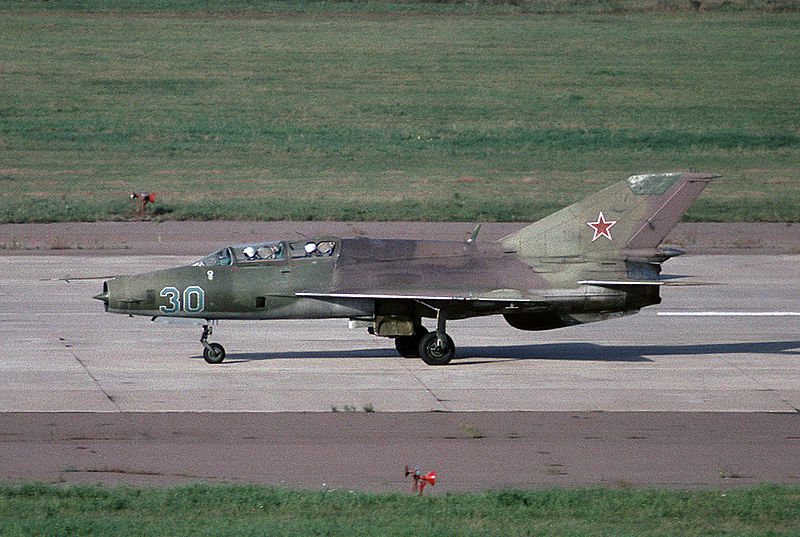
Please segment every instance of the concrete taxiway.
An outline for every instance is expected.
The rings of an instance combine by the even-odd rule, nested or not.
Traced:
[[[229,356],[222,365],[211,366],[202,360],[198,326],[159,325],[147,319],[108,314],[90,297],[100,291],[101,281],[56,281],[57,277],[141,272],[191,262],[192,258],[163,256],[0,256],[0,329],[6,350],[0,364],[0,412],[134,412],[193,411],[216,412],[321,412],[366,408],[381,412],[442,411],[674,411],[796,412],[800,405],[800,331],[796,314],[800,309],[800,256],[683,256],[664,265],[667,273],[695,276],[711,285],[663,288],[663,303],[626,318],[546,332],[521,332],[509,326],[499,316],[451,322],[448,329],[459,350],[451,367],[430,367],[418,360],[398,357],[391,340],[369,336],[364,329],[349,331],[345,320],[249,322],[221,322],[211,338],[225,345]],[[738,312],[736,316],[688,317],[658,314],[699,312]],[[782,312],[785,316],[749,316],[765,312]]]
[[[458,348],[455,361],[444,368],[397,356],[392,341],[349,330],[345,320],[219,323],[212,338],[226,345],[229,359],[215,367],[202,360],[199,327],[155,324],[148,319],[107,314],[91,296],[99,292],[102,281],[57,281],[66,276],[135,273],[192,262],[186,257],[55,251],[60,255],[31,255],[16,250],[0,258],[0,332],[5,351],[0,359],[0,480],[155,485],[195,482],[250,482],[289,487],[408,491],[401,471],[406,464],[436,471],[439,481],[426,494],[491,488],[590,485],[617,486],[726,487],[765,482],[800,483],[800,257],[796,255],[692,255],[666,262],[665,273],[693,276],[709,285],[663,288],[663,303],[626,318],[546,332],[518,332],[498,317],[451,322],[448,327]]]

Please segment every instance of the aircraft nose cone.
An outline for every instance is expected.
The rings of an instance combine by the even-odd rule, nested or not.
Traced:
[[[94,299],[102,301],[108,305],[109,297],[108,291],[105,291],[92,297]]]

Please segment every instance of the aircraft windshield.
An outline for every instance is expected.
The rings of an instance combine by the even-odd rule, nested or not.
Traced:
[[[222,266],[231,264],[231,256],[229,248],[225,248],[209,255],[192,264],[195,266]]]

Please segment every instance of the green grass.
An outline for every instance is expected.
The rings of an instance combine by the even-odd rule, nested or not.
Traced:
[[[8,9],[36,12],[41,10],[95,13],[250,13],[305,13],[311,11],[321,13],[371,12],[422,13],[489,13],[506,12],[548,14],[582,13],[601,14],[682,12],[707,12],[712,11],[735,12],[739,11],[784,12],[800,10],[800,2],[796,0],[334,0],[330,1],[318,0],[38,0],[3,0]]]
[[[153,536],[170,535],[302,535],[391,536],[536,535],[594,535],[633,536],[796,535],[800,529],[800,489],[796,487],[764,486],[743,489],[686,491],[603,489],[505,491],[468,494],[427,494],[421,498],[407,494],[376,494],[342,491],[295,491],[255,486],[193,486],[161,489],[105,488],[85,486],[55,487],[35,483],[0,487],[0,535],[98,535]]]
[[[689,219],[796,221],[800,183],[800,17],[793,2],[706,2],[702,14],[688,9],[688,2],[637,1],[476,3],[250,2],[245,0],[162,2],[128,0],[3,2],[0,13],[0,222],[116,219],[132,217],[134,204],[125,197],[133,190],[156,191],[156,217],[166,219],[533,220],[633,172],[695,169],[725,173],[690,212]]]

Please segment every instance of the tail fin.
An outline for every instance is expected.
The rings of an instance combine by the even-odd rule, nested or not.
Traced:
[[[503,246],[516,250],[523,257],[585,257],[590,259],[617,258],[623,252],[630,254],[654,251],[710,181],[719,175],[682,172],[634,175],[501,239]]]

